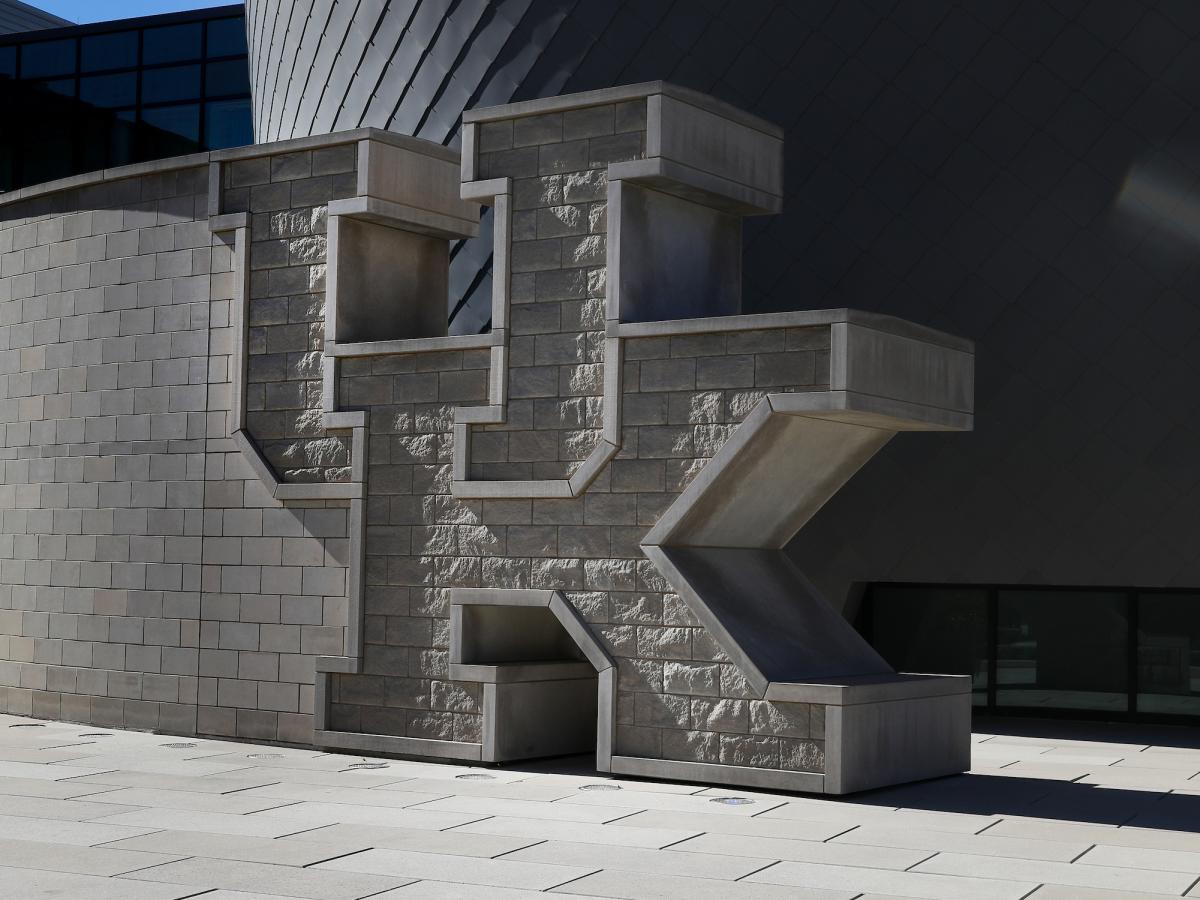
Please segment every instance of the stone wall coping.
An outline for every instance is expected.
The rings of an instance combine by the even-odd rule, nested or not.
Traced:
[[[172,157],[94,171],[0,193],[0,207],[27,200],[112,181],[204,166],[213,163],[248,159],[329,147],[369,140],[389,144],[457,164],[460,160],[457,152],[428,141],[373,128],[361,128],[341,132]]]
[[[468,110],[463,113],[463,125],[531,116],[640,99],[659,94],[665,95],[713,113],[775,138],[783,139],[784,132],[781,127],[708,95],[664,81],[651,81],[559,96],[542,98]]]
[[[459,350],[488,349],[496,343],[496,336],[493,331],[476,334],[459,335],[363,342],[326,342],[325,351],[331,357],[344,358],[410,354]]]
[[[898,700],[963,694],[971,692],[970,676],[899,673],[895,675],[838,678],[818,683],[772,682],[767,688],[764,699],[774,702],[816,703],[837,706],[842,706]]]
[[[612,774],[754,788],[765,790],[782,790],[825,794],[825,774],[818,772],[760,768],[717,763],[707,763],[615,755],[612,757],[611,770]]]
[[[887,315],[846,308],[821,310],[803,310],[756,314],[630,323],[609,321],[607,327],[609,337],[636,338],[781,328],[796,328],[849,323],[888,333],[909,337],[966,353],[974,353],[974,341]]]

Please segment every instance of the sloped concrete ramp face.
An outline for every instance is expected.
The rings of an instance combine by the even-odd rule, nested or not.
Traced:
[[[889,675],[893,670],[853,628],[847,628],[843,616],[814,591],[787,555],[777,550],[733,547],[674,547],[658,548],[669,571],[676,573],[673,580],[694,590],[693,609],[700,608],[718,632],[724,632],[726,651],[743,654],[766,682],[809,682],[832,677]]]
[[[840,793],[961,771],[969,767],[969,680],[963,677],[898,675],[820,594],[782,550],[834,493],[900,430],[965,429],[971,425],[972,358],[961,346],[916,339],[876,322],[876,327],[835,326],[831,344],[831,391],[767,395],[645,537],[643,548],[756,689],[777,700],[826,703],[825,792]]]

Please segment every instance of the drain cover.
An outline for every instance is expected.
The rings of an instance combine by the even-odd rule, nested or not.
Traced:
[[[113,736],[110,733],[82,733],[77,736],[82,737],[89,737],[91,738]]]
[[[756,801],[748,798],[735,796],[729,796],[725,797],[719,797],[711,798],[710,802],[726,805],[745,805],[752,804]]]
[[[622,790],[621,785],[602,783],[598,783],[596,784],[591,784],[583,785],[578,788],[581,791],[609,791]]]
[[[45,727],[44,723],[18,723],[8,726],[11,728],[32,728]]]
[[[166,743],[159,745],[162,747],[172,749],[188,749],[196,747],[196,743],[177,742],[173,743]]]
[[[348,769],[378,769],[387,768],[390,764],[381,762],[358,762],[349,764]]]
[[[248,758],[259,760],[274,759],[278,759],[284,756],[282,754],[274,753],[250,753],[252,754],[247,754]]]
[[[455,776],[456,779],[463,780],[474,780],[478,781],[487,780],[494,780],[494,776],[484,773],[467,773]]]

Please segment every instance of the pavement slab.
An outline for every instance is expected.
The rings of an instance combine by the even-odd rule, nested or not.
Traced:
[[[374,849],[339,858],[319,865],[314,869],[353,873],[367,873],[413,879],[432,879],[441,881],[545,891],[578,879],[598,870],[600,866],[585,866],[522,862],[505,858],[496,860],[382,849]]]
[[[178,900],[195,896],[197,892],[194,887],[180,885],[140,883],[121,879],[0,866],[0,882],[4,887],[5,896],[27,900],[73,900],[77,898],[89,900]]]
[[[303,868],[247,862],[193,858],[141,870],[126,876],[122,880],[145,881],[215,888],[313,900],[359,900],[405,884],[413,879],[384,874],[368,874],[352,871],[328,871],[318,868]]]
[[[529,900],[550,895],[636,900],[1121,900],[1200,895],[1200,752],[1183,731],[1161,732],[1111,726],[1021,722],[1022,734],[976,734],[973,773],[839,798],[606,776],[583,757],[491,768],[388,759],[198,738],[178,738],[0,716],[0,900],[186,900],[376,900]],[[732,795],[750,801],[730,806],[713,801]],[[349,769],[365,759],[382,768]]]

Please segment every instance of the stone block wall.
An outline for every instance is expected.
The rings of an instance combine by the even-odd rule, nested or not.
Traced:
[[[599,442],[602,417],[607,231],[607,170],[610,163],[639,158],[645,153],[646,104],[644,99],[482,124],[480,128],[478,164],[481,178],[512,177],[509,402],[506,425],[476,428],[472,441],[472,477],[489,480],[568,478]]]
[[[237,160],[222,168],[222,212],[249,212],[251,222],[246,426],[281,480],[299,482],[343,482],[350,479],[348,437],[324,432],[322,421],[322,350],[324,339],[327,203],[357,193],[357,144],[346,143],[329,147]]]
[[[828,389],[829,328],[815,327],[629,339],[625,348],[623,450],[582,497],[571,499],[460,500],[450,495],[453,408],[486,403],[487,351],[460,351],[382,356],[343,364],[340,386],[343,403],[370,408],[364,674],[332,675],[330,729],[470,743],[480,741],[480,685],[448,680],[449,591],[457,587],[561,589],[619,664],[616,752],[625,755],[813,772],[823,770],[824,706],[767,702],[757,695],[643,553],[637,543],[766,392]]]
[[[477,744],[481,739],[481,686],[449,679],[450,589],[468,587],[560,590],[619,664],[615,754],[810,772],[823,772],[824,707],[763,701],[643,553],[638,542],[753,407],[770,392],[828,389],[830,332],[825,326],[624,339],[622,447],[581,497],[461,499],[451,493],[454,408],[488,404],[488,350],[395,353],[341,362],[338,396],[343,408],[368,410],[370,426],[362,673],[330,675],[330,730]],[[504,424],[474,426],[467,470],[474,480],[537,481],[568,478],[598,442],[604,422],[608,166],[645,156],[647,102],[637,100],[480,124],[478,138],[478,177],[512,179],[508,395]]]
[[[209,226],[209,159],[202,156],[96,174],[0,198],[0,640],[0,710],[104,725],[298,742],[311,741],[315,656],[343,651],[346,614],[347,508],[333,501],[280,503],[272,498],[229,438],[231,333],[228,314],[236,290],[231,232],[214,238]],[[269,350],[292,337],[270,334],[282,312],[267,309],[274,300],[307,336],[321,286],[323,204],[353,169],[355,142],[343,138],[301,155],[254,150],[225,163],[227,206],[253,209],[260,264],[251,279],[263,302],[256,337]],[[291,409],[264,380],[252,389],[252,406]],[[307,340],[282,350],[284,364],[305,375]],[[273,276],[281,246],[288,252],[287,274]]]

